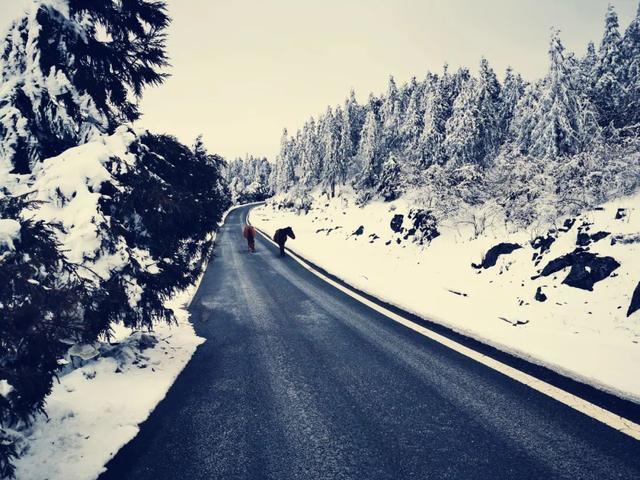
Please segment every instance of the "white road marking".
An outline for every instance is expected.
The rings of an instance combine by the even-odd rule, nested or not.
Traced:
[[[584,414],[614,429],[635,439],[640,441],[640,425],[623,417],[517,369],[476,351],[414,322],[376,303],[335,281],[314,268],[303,259],[289,249],[290,256],[298,263],[307,270],[327,283],[368,307],[380,313],[394,321],[473,360],[505,375]],[[267,235],[258,228],[255,229],[268,241],[274,245],[278,245]],[[250,222],[250,209],[246,217],[246,223]]]

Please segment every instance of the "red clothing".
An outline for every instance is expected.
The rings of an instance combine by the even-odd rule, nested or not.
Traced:
[[[254,227],[250,225],[246,225],[244,228],[243,233],[244,238],[248,239],[247,240],[255,238],[256,234],[256,231]]]

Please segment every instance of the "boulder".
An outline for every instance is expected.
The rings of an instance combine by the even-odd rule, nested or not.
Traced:
[[[612,236],[611,241],[611,245],[620,244],[633,244],[640,243],[640,233],[636,233],[634,234],[623,234]]]
[[[627,215],[627,210],[624,208],[618,208],[616,212],[615,218],[616,220],[620,220],[624,219]]]
[[[390,227],[393,232],[398,233],[402,231],[402,226],[404,219],[404,215],[400,214],[395,214],[390,223]]]
[[[620,267],[620,263],[611,257],[601,257],[595,254],[577,248],[575,251],[551,261],[546,265],[539,276],[548,276],[570,267],[570,272],[562,282],[569,286],[585,290],[592,291],[594,284],[609,277],[613,271]]]
[[[552,244],[555,242],[556,238],[553,235],[549,234],[545,237],[541,236],[536,237],[531,243],[532,249],[539,250],[539,254],[541,255],[549,250]]]
[[[633,294],[632,297],[630,305],[627,312],[627,317],[628,317],[637,311],[640,310],[640,282],[639,282],[635,289]]]
[[[364,226],[360,225],[357,230],[352,233],[353,236],[359,236],[363,234],[364,232]]]
[[[586,246],[592,243],[597,242],[609,236],[610,232],[600,231],[593,234],[589,234],[585,232],[578,232],[577,238],[576,245],[581,246]]]
[[[575,217],[570,219],[566,219],[564,222],[562,227],[558,229],[560,230],[558,231],[564,232],[568,232],[574,225],[576,221]]]
[[[514,251],[523,247],[518,244],[508,243],[500,243],[487,251],[483,258],[482,262],[479,264],[472,263],[472,267],[478,269],[487,269],[496,265],[498,258],[502,255],[510,254]]]
[[[539,286],[536,291],[535,296],[535,300],[539,302],[544,302],[547,300],[547,296],[542,291],[542,287]]]

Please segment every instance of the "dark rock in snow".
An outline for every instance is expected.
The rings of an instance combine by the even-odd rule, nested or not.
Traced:
[[[481,264],[472,263],[472,267],[478,269],[482,268],[486,269],[495,266],[499,257],[502,255],[509,254],[518,249],[522,248],[519,244],[507,243],[501,243],[488,250],[483,259]]]
[[[541,251],[538,253],[542,254],[549,250],[552,244],[555,242],[556,238],[553,235],[549,234],[545,237],[541,236],[536,237],[531,243],[532,248]]]
[[[544,302],[547,300],[547,296],[542,292],[542,287],[539,286],[536,291],[535,296],[535,300],[539,302]]]
[[[390,228],[396,233],[398,233],[402,231],[402,226],[404,219],[404,215],[400,214],[395,214],[390,223]]]
[[[628,317],[637,311],[640,310],[640,282],[639,282],[635,289],[633,294],[632,297],[630,305],[627,312],[627,317]]]
[[[618,220],[624,219],[627,215],[627,210],[624,208],[618,208],[616,212],[615,219]]]
[[[571,219],[566,219],[564,223],[563,222],[563,227],[559,228],[559,231],[566,232],[568,232],[574,225],[576,221],[575,217]]]
[[[359,236],[363,234],[364,232],[364,226],[360,225],[362,226],[357,227],[359,228],[351,235],[358,236]]]
[[[635,234],[624,234],[616,235],[611,238],[611,245],[614,245],[618,243],[623,244],[631,244],[640,243],[640,232]]]
[[[605,238],[610,235],[610,232],[600,231],[594,234],[590,234],[583,232],[578,232],[577,238],[576,245],[581,246],[586,246],[592,243],[597,242]]]
[[[592,291],[594,284],[607,278],[615,270],[621,266],[613,257],[600,257],[595,254],[577,248],[574,252],[568,254],[553,260],[543,268],[539,276],[549,276],[566,268],[571,267],[570,272],[563,282],[565,284],[577,288]]]
[[[416,229],[414,228],[410,228],[404,236],[403,239],[407,239],[411,236],[415,235],[416,231]]]

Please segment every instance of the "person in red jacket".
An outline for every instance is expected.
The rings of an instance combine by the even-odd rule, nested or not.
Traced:
[[[256,231],[254,227],[246,223],[243,230],[243,237],[247,240],[249,252],[255,253],[255,243]]]

